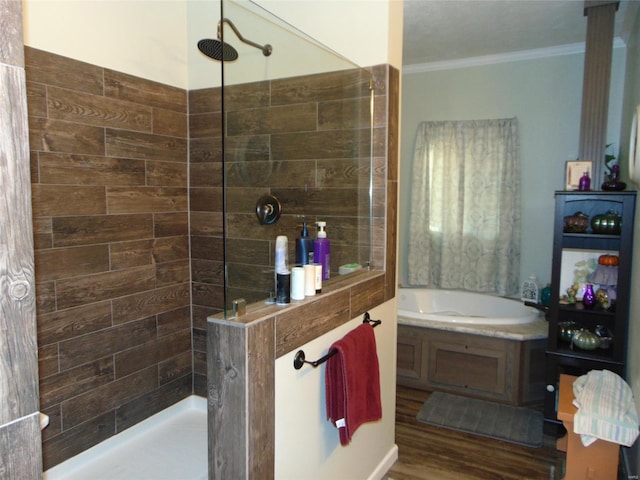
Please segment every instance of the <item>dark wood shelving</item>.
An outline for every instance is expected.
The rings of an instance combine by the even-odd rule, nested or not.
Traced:
[[[558,308],[560,310],[571,312],[571,311],[578,312],[589,315],[590,314],[597,315],[606,314],[615,315],[615,310],[610,309],[606,309],[598,305],[591,309],[585,308],[581,302],[576,302],[574,303],[559,303]]]
[[[569,356],[577,358],[607,362],[608,363],[621,364],[623,363],[613,359],[613,345],[607,349],[581,350],[583,349],[572,348],[568,343],[560,346],[553,351],[547,351],[547,354],[562,356]]]
[[[580,375],[594,369],[608,369],[624,377],[626,363],[629,298],[630,294],[631,257],[632,251],[636,195],[636,191],[610,192],[579,192],[557,191],[555,195],[554,239],[551,284],[552,293],[549,317],[549,331],[546,353],[546,388],[544,409],[546,429],[551,433],[559,423],[556,416],[556,391],[560,373]],[[569,265],[563,265],[563,254],[565,250],[583,250],[617,255],[619,259],[617,278],[615,308],[604,309],[598,305],[592,309],[585,309],[581,302],[568,304],[559,302],[566,286],[561,285],[562,269],[574,267]],[[593,332],[597,325],[603,325],[611,332],[613,339],[608,349],[580,350],[560,338],[558,325],[563,322],[574,322],[580,327]],[[612,210],[622,216],[621,235],[597,234],[589,226],[585,233],[564,232],[564,218],[579,212],[586,214],[590,221],[596,215],[604,214]]]
[[[616,251],[620,250],[619,243],[621,239],[619,236],[588,234],[569,234],[565,233],[563,236],[563,248],[583,249],[587,248],[599,250]]]

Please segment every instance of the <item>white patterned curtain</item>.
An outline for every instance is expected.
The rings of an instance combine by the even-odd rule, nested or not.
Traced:
[[[492,120],[424,122],[419,125],[413,161],[413,178],[411,196],[408,280],[410,285],[416,285],[458,289],[502,295],[510,295],[518,292],[520,259],[520,163],[517,118]]]

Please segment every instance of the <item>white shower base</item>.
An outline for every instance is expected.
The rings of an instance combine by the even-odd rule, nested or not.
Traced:
[[[207,402],[205,398],[193,395],[187,398],[70,459],[46,471],[43,476],[44,480],[206,480],[208,467],[207,452]]]

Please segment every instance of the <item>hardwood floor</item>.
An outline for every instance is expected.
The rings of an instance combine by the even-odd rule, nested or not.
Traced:
[[[396,443],[399,449],[399,459],[388,473],[388,478],[396,480],[560,480],[565,453],[555,450],[555,438],[545,436],[543,448],[535,449],[424,424],[417,421],[416,416],[420,408],[431,393],[398,386],[396,398]]]

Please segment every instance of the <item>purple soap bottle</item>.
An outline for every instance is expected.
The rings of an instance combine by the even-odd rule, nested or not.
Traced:
[[[314,262],[322,265],[322,280],[325,281],[329,279],[330,275],[330,242],[327,237],[326,228],[326,222],[322,221],[317,221],[318,229],[317,236],[314,242]]]

